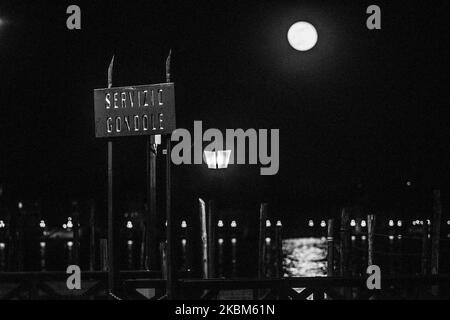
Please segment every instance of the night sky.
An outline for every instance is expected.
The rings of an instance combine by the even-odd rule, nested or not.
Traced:
[[[164,82],[166,53],[172,48],[172,79],[176,85],[177,127],[192,129],[194,120],[203,120],[203,128],[280,128],[280,168],[277,176],[259,176],[259,166],[232,166],[225,171],[207,171],[206,165],[177,167],[173,170],[174,200],[179,210],[196,211],[192,204],[198,196],[221,199],[223,207],[256,208],[259,202],[267,200],[280,215],[362,202],[373,208],[409,207],[413,201],[424,202],[434,187],[448,188],[450,151],[447,141],[450,136],[448,98],[448,2],[352,1],[235,2],[225,1],[192,2],[144,1],[10,1],[0,3],[0,82],[0,109],[1,147],[0,176],[9,199],[30,201],[41,200],[51,213],[71,199],[106,201],[106,140],[94,138],[93,89],[107,87],[107,69],[111,56],[115,55],[113,86],[120,86]],[[115,147],[116,185],[120,199],[136,199],[145,195],[145,138],[118,139]],[[316,26],[319,36],[318,44],[309,52],[297,52],[288,45],[286,34],[290,24],[304,19]],[[82,14],[82,29],[70,31],[66,27],[66,7],[71,4],[80,5]],[[382,14],[382,30],[366,29],[366,7],[371,4],[380,5]]]

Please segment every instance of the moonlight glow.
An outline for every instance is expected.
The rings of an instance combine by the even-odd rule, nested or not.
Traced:
[[[309,50],[314,47],[318,39],[318,35],[316,30],[313,25],[309,23],[304,21],[300,21],[293,24],[289,29],[287,35],[288,41],[291,46],[295,49],[299,51],[305,51]]]

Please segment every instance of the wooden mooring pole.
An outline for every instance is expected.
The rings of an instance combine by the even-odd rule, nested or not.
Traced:
[[[374,237],[376,221],[376,216],[373,214],[368,214],[367,217],[368,238],[368,266],[373,265],[374,263]]]
[[[345,207],[341,212],[340,240],[340,276],[344,277],[349,275],[349,270],[348,268],[349,264],[349,252],[350,246],[349,239],[350,241],[349,226],[349,214]]]
[[[261,203],[260,209],[259,226],[258,252],[258,279],[263,279],[265,276],[265,267],[266,245],[266,224],[268,207],[268,203]]]
[[[79,217],[78,204],[75,200],[72,203],[72,214],[73,234],[73,253],[72,260],[73,264],[78,265],[79,265]]]
[[[164,240],[163,242],[160,242],[159,251],[160,249],[161,265],[161,270],[162,277],[163,279],[167,279],[167,244]]]
[[[171,137],[169,134],[166,138],[166,207],[166,216],[167,226],[166,230],[167,246],[167,270],[166,293],[168,299],[177,299],[176,286],[176,281],[177,269],[175,264],[176,260],[175,257],[176,229],[176,225],[174,220],[173,220],[171,208]]]
[[[90,205],[90,216],[89,220],[90,232],[90,236],[89,241],[90,239],[89,250],[89,267],[90,271],[94,271],[95,270],[96,262],[96,248],[95,244],[96,240],[95,233],[95,204],[93,200]]]
[[[422,241],[421,260],[421,272],[422,276],[427,274],[428,254],[428,245],[429,225],[425,222],[422,227]]]
[[[280,220],[278,220],[275,227],[275,244],[276,258],[276,262],[275,277],[280,279],[283,275],[283,268],[282,264],[283,260],[282,236],[282,224]]]
[[[334,219],[328,219],[327,240],[327,276],[332,277],[334,274]]]
[[[439,272],[439,258],[440,240],[441,220],[442,216],[442,212],[441,195],[440,190],[433,190],[433,217],[431,223],[432,232],[431,239],[431,274],[436,276]],[[437,286],[433,286],[432,291],[434,295],[438,295],[439,287]]]
[[[210,278],[215,278],[215,247],[216,239],[215,235],[216,221],[214,203],[213,199],[208,202],[208,229],[207,233],[208,243],[208,274]]]
[[[205,203],[200,197],[199,200],[199,216],[201,232],[202,260],[202,275],[205,280],[209,277],[208,270],[208,244],[207,233],[206,210]]]
[[[108,271],[108,244],[107,239],[100,239],[100,270],[103,271]]]

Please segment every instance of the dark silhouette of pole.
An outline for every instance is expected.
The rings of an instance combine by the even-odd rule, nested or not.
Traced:
[[[78,203],[75,201],[72,202],[72,207],[73,237],[73,256],[72,260],[75,265],[79,265],[79,220]]]
[[[327,240],[327,276],[332,277],[334,274],[334,219],[328,219]]]
[[[215,276],[215,245],[216,241],[215,232],[216,222],[214,206],[214,201],[210,200],[208,203],[208,233],[207,231],[208,238],[207,236],[208,242],[208,274],[210,278],[214,278]]]
[[[442,212],[441,195],[440,190],[433,190],[433,216],[431,228],[432,228],[431,251],[431,274],[436,276],[439,272],[439,260],[440,238],[441,222]],[[439,292],[439,287],[436,285],[432,287],[432,293],[437,296]]]
[[[171,156],[170,158],[171,150],[171,138],[169,134],[166,139],[166,196],[166,214],[167,226],[166,230],[167,244],[167,270],[166,293],[168,299],[176,299],[176,276],[175,257],[175,253],[174,246],[175,242],[173,237],[175,233],[174,229],[175,225],[172,219],[171,204]]]
[[[349,274],[348,265],[349,267],[349,236],[350,238],[349,229],[349,214],[345,207],[343,208],[341,214],[340,238],[340,276],[348,276]]]
[[[89,245],[90,251],[89,263],[90,271],[94,271],[95,270],[96,260],[96,248],[95,244],[96,240],[95,233],[95,204],[93,200],[90,205],[90,217],[89,221],[90,231],[90,243]]]
[[[260,210],[259,232],[258,251],[258,278],[261,279],[265,277],[265,266],[266,246],[265,240],[266,236],[266,222],[267,218],[268,204],[266,203],[261,203]]]
[[[118,285],[119,273],[117,262],[117,258],[115,254],[116,248],[114,244],[115,230],[115,223],[113,205],[113,144],[111,140],[108,143],[108,243],[107,247],[108,251],[108,287],[110,296],[114,297],[114,293],[116,293]],[[112,76],[113,70],[114,56],[113,56],[110,63],[108,70],[108,88],[112,88]]]
[[[367,214],[367,219],[368,239],[368,266],[373,265],[374,263],[374,237],[376,220],[376,216],[373,214],[369,214],[368,216]]]
[[[156,198],[156,163],[157,147],[155,141],[155,136],[151,135],[147,140],[147,148],[146,152],[147,160],[147,207],[148,211],[147,215],[145,231],[146,252],[145,267],[148,270],[155,270],[157,267],[157,258],[158,254],[157,247],[157,221]]]
[[[425,223],[422,227],[422,242],[421,261],[421,274],[426,276],[427,272],[427,267],[428,261],[427,263],[428,257],[428,241],[429,227],[427,223]]]

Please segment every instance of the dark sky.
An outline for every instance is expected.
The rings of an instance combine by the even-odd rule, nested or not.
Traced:
[[[16,199],[40,199],[52,204],[75,198],[104,200],[106,196],[106,141],[94,138],[93,89],[105,87],[107,67],[111,56],[115,55],[114,86],[164,82],[164,60],[169,49],[173,50],[172,78],[176,86],[177,126],[191,129],[195,120],[203,120],[204,127],[229,128],[280,128],[280,169],[278,175],[261,177],[257,166],[233,166],[225,172],[208,171],[204,166],[187,166],[174,169],[175,198],[190,200],[200,195],[228,199],[227,204],[237,206],[268,200],[276,208],[293,208],[324,203],[332,205],[355,201],[364,193],[375,206],[389,205],[407,193],[405,181],[413,181],[411,189],[423,194],[437,186],[447,186],[449,180],[448,165],[450,159],[448,94],[448,2],[352,1],[235,2],[225,1],[192,2],[144,1],[9,1],[0,3],[0,17],[4,22],[0,28],[0,94],[1,158],[0,177],[7,185],[8,194]],[[145,144],[142,138],[125,138],[116,143],[117,188],[123,198],[137,197],[145,191]],[[320,37],[316,47],[307,52],[294,51],[287,43],[286,34],[290,24],[300,20],[310,21],[317,29]],[[71,4],[80,5],[82,12],[82,30],[70,31],[66,29],[66,7]],[[382,9],[382,29],[373,31],[366,29],[366,7],[377,3]]]

